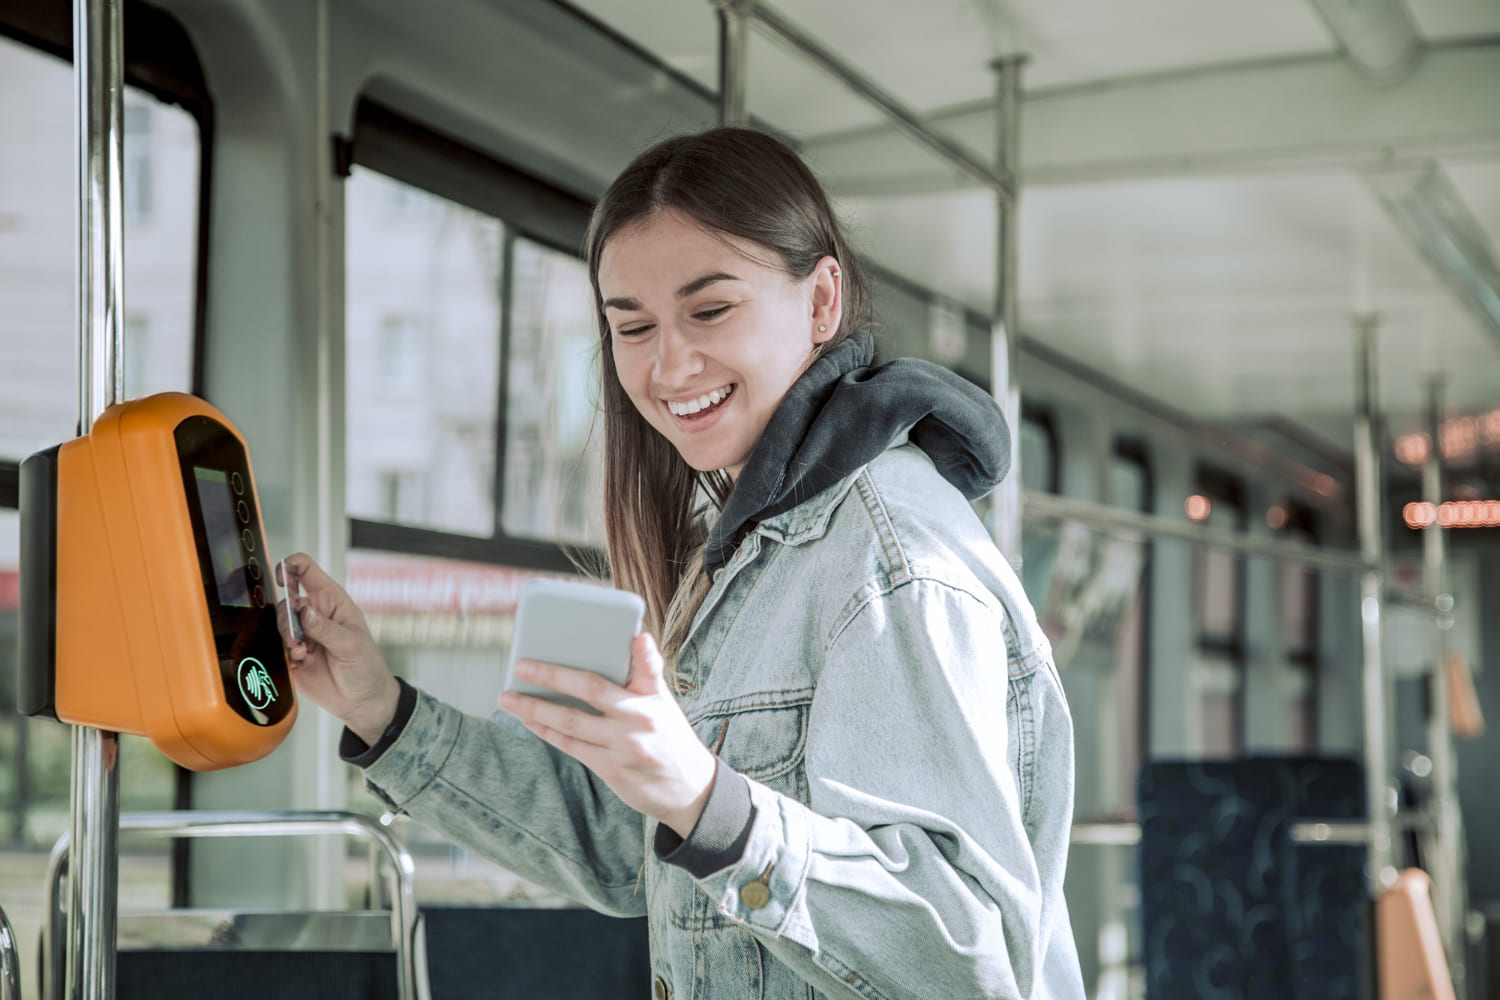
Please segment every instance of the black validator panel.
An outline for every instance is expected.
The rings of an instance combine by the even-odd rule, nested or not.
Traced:
[[[281,638],[276,624],[275,601],[259,516],[252,491],[247,455],[238,440],[222,425],[207,417],[193,416],[179,424],[174,433],[226,700],[240,716],[257,725],[272,725],[285,717],[294,702]]]

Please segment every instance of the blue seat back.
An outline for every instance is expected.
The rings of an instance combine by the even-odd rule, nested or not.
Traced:
[[[1293,844],[1289,826],[1304,819],[1358,820],[1365,817],[1363,769],[1358,761],[1308,757],[1262,758],[1222,761],[1154,761],[1142,769],[1138,789],[1141,828],[1140,869],[1147,994],[1148,998],[1212,1000],[1358,1000],[1368,993],[1368,906],[1364,878],[1365,850],[1360,847]]]

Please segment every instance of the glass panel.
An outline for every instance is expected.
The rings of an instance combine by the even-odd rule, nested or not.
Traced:
[[[74,436],[77,422],[76,249],[72,70],[68,63],[0,37],[0,149],[0,251],[0,381],[0,458],[18,459]],[[125,377],[128,396],[191,388],[200,156],[197,122],[187,113],[128,86],[125,91],[124,270]]]
[[[1195,555],[1196,607],[1200,639],[1213,642],[1237,642],[1241,636],[1242,621],[1241,578],[1242,558],[1231,551],[1200,546]],[[1242,526],[1242,511],[1236,506],[1215,496],[1206,525],[1218,531],[1239,531]]]
[[[1116,454],[1112,454],[1108,464],[1108,495],[1113,506],[1135,511],[1149,511],[1149,498],[1147,494],[1147,477],[1145,469],[1139,461]]]
[[[1022,417],[1019,437],[1020,439],[1022,487],[1027,490],[1048,491],[1052,489],[1056,457],[1053,451],[1053,440],[1045,425],[1038,421]]]
[[[507,535],[603,545],[603,429],[599,414],[599,335],[586,265],[581,260],[520,238],[514,243],[504,481],[503,530]]]
[[[1197,557],[1198,589],[1198,620],[1200,637],[1204,639],[1230,641],[1238,637],[1240,608],[1239,581],[1239,559],[1234,553],[1219,549],[1203,549]]]
[[[1289,659],[1312,666],[1316,658],[1317,630],[1316,596],[1318,575],[1316,570],[1287,562],[1281,566],[1281,627],[1287,643],[1286,653]],[[1308,545],[1316,544],[1314,538],[1306,531],[1290,529],[1281,533],[1282,538]]]
[[[1314,572],[1298,565],[1284,564],[1281,569],[1282,629],[1287,641],[1287,654],[1294,658],[1309,657],[1313,652],[1313,630],[1314,618],[1312,605],[1316,576]]]
[[[499,220],[366,169],[356,168],[346,183],[346,243],[347,507],[349,515],[488,537],[494,530],[493,484],[498,392],[503,228]]]
[[[346,588],[363,610],[381,652],[394,671],[427,692],[477,717],[494,715],[512,634],[520,584],[540,574],[510,568],[356,550],[348,554]],[[417,823],[401,822],[394,828],[415,856],[419,902],[437,901],[539,905],[571,905],[564,898],[532,884],[444,840],[439,834]],[[368,791],[358,770],[348,770],[350,809],[375,816],[389,808]]]
[[[1233,757],[1239,753],[1241,746],[1239,734],[1240,721],[1240,697],[1238,693],[1213,692],[1202,696],[1200,707],[1202,726],[1202,751],[1204,757],[1213,758]]]

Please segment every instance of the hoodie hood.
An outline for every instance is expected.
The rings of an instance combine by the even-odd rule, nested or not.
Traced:
[[[722,567],[744,536],[759,522],[789,510],[871,462],[903,436],[926,453],[942,476],[971,501],[984,496],[1004,478],[1010,466],[1010,439],[1003,413],[996,401],[979,388],[946,368],[918,359],[899,359],[874,368],[874,337],[863,330],[846,339],[816,361],[789,389],[750,455],[716,523],[710,528],[703,565],[711,575]]]

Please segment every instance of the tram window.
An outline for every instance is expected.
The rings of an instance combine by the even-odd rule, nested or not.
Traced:
[[[553,539],[571,544],[604,544],[602,428],[597,423],[599,337],[586,265],[573,255],[563,254],[522,237],[513,241],[510,310],[507,332],[507,400],[502,530],[508,536]]]
[[[155,180],[152,168],[153,160],[152,137],[152,110],[149,105],[136,101],[127,103],[123,110],[123,166],[125,177],[129,179],[123,189],[125,220],[142,225],[150,222],[154,200]]]
[[[1208,757],[1234,756],[1243,749],[1243,700],[1245,665],[1244,632],[1244,559],[1235,553],[1206,546],[1194,547],[1194,607],[1198,651],[1192,681],[1196,694],[1201,752]],[[1198,491],[1211,503],[1205,523],[1209,528],[1224,531],[1244,531],[1247,516],[1241,485],[1232,477],[1211,468],[1199,470]]]
[[[1060,459],[1057,433],[1051,415],[1047,411],[1023,406],[1019,436],[1020,441],[1022,489],[1053,493],[1059,492]]]
[[[474,715],[487,716],[495,712],[508,651],[519,587],[537,574],[515,568],[393,553],[350,550],[345,566],[349,593],[362,608],[378,647],[393,670],[424,690]],[[401,825],[400,836],[420,866],[422,902],[498,903],[519,906],[559,906],[575,904],[458,848],[419,823]],[[358,769],[347,771],[350,809],[378,816],[389,808],[365,787]]]
[[[0,159],[0,303],[0,356],[8,360],[0,370],[0,460],[15,461],[73,435],[77,424],[76,285],[73,83],[70,63],[0,36],[0,147],[7,151]],[[192,389],[201,154],[198,124],[192,115],[130,85],[123,95],[128,136],[123,183],[125,199],[126,380],[131,394]]]
[[[1023,403],[1019,431],[1022,489],[1058,493],[1060,464],[1057,434],[1049,412]],[[1032,601],[1045,627],[1056,631],[1048,616],[1057,612],[1052,597],[1054,572],[1058,561],[1060,541],[1058,524],[1046,523],[1027,526],[1022,535],[1022,555],[1021,578],[1024,589]]]
[[[1317,684],[1319,630],[1318,573],[1315,569],[1286,562],[1280,569],[1281,611],[1281,628],[1286,641],[1285,658],[1291,669],[1288,675],[1288,715],[1290,722],[1288,749],[1306,751],[1315,750],[1317,738]],[[1279,533],[1281,538],[1309,545],[1317,544],[1316,518],[1312,511],[1302,505],[1290,503],[1285,505],[1286,519]]]
[[[493,477],[497,421],[504,229],[498,219],[369,170],[355,168],[346,182],[346,274],[347,510],[353,516],[488,537],[494,526]],[[409,206],[396,214],[387,209],[396,200]]]

